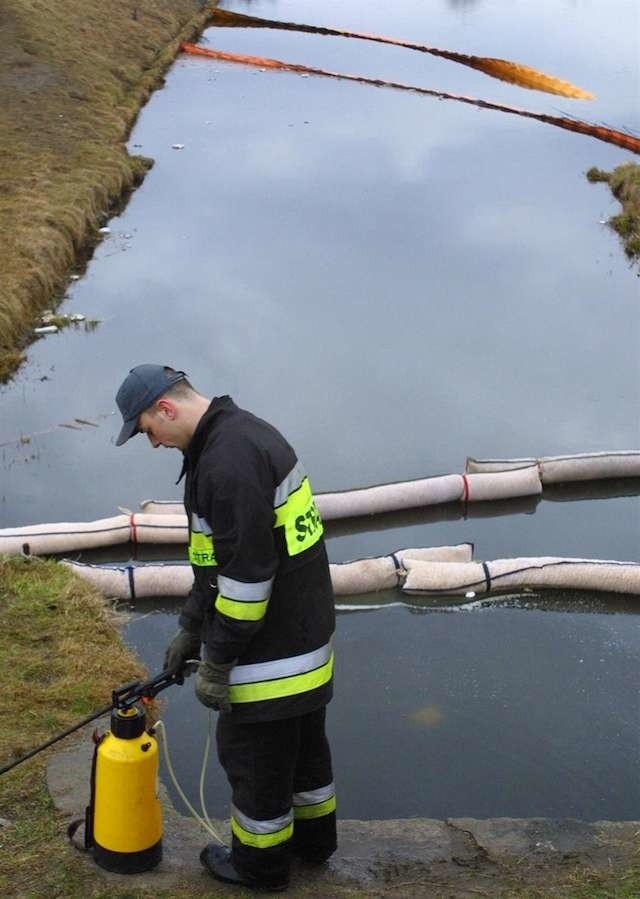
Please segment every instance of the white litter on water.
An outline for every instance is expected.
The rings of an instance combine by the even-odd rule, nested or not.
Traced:
[[[373,611],[393,607],[406,607],[407,603],[397,602],[388,602],[390,603],[378,604],[354,604],[336,603],[335,606],[336,611]]]

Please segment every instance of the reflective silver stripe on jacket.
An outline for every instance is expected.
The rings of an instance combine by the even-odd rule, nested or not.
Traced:
[[[300,487],[306,475],[303,467],[298,461],[291,471],[276,488],[274,499],[274,509],[285,503],[290,494]]]
[[[259,820],[253,819],[241,812],[235,805],[231,804],[230,811],[232,815],[243,829],[256,834],[268,834],[275,833],[283,829],[293,821],[293,809],[283,815],[273,819],[263,820]]]
[[[293,794],[293,806],[303,806],[319,804],[331,798],[335,795],[335,786],[333,782],[323,787],[313,790]]]
[[[277,679],[305,673],[315,670],[328,662],[331,654],[332,644],[331,639],[328,643],[310,652],[296,656],[272,661],[235,666],[230,673],[229,684],[244,684]]]
[[[208,536],[212,536],[212,528],[205,519],[200,517],[194,512],[191,513],[191,532],[202,533]]]
[[[245,602],[254,602],[263,601],[270,598],[274,578],[261,582],[248,583],[239,581],[219,574],[217,581],[217,588],[219,593],[226,598],[236,601]]]

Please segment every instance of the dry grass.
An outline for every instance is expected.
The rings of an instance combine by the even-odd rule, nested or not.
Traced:
[[[622,212],[609,220],[609,225],[617,231],[623,241],[626,254],[631,260],[640,260],[640,165],[636,163],[627,163],[619,166],[610,173],[605,172],[594,167],[587,172],[587,178],[592,182],[607,182],[613,194],[622,206]]]
[[[43,308],[55,305],[75,262],[97,242],[97,230],[114,206],[142,179],[152,161],[128,155],[123,144],[140,108],[174,58],[181,40],[192,38],[200,30],[208,15],[197,0],[126,0],[116,3],[88,0],[7,0],[0,5],[0,152],[3,162],[0,172],[0,272],[0,380],[9,376],[19,362],[29,331]]]
[[[62,565],[34,558],[0,558],[0,651],[5,675],[10,685],[0,706],[0,758],[7,760],[23,752],[97,708],[109,703],[113,686],[145,675],[141,665],[121,642],[114,620],[103,599],[93,588],[74,576]]]
[[[109,703],[112,687],[145,674],[139,663],[122,644],[111,615],[98,593],[58,564],[35,559],[0,559],[0,656],[3,661],[3,698],[0,708],[0,758],[3,764],[36,746],[90,712]],[[44,780],[44,753],[3,774],[0,780],[0,817],[8,821],[0,830],[0,896],[73,896],[90,895],[82,888],[83,870],[65,844],[62,824],[54,813]]]

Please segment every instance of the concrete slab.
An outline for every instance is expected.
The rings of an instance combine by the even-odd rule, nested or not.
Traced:
[[[449,824],[469,834],[486,853],[489,859],[496,862],[531,860],[542,860],[546,863],[554,863],[572,860],[598,865],[605,865],[629,858],[640,851],[640,827],[638,822],[588,822],[572,819],[551,819],[541,818],[521,819],[501,818],[482,820],[467,818],[449,819]]]
[[[381,821],[339,821],[339,850],[326,866],[312,869],[301,864],[293,867],[290,895],[308,895],[311,883],[314,895],[331,896],[339,885],[352,887],[368,897],[464,897],[496,895],[502,873],[517,868],[520,876],[547,877],[571,863],[599,868],[626,867],[638,861],[640,850],[640,822],[587,822],[568,819],[453,818],[446,821],[419,818]],[[211,839],[192,818],[177,813],[162,785],[160,791],[164,814],[163,859],[155,870],[139,875],[114,875],[99,869],[88,854],[84,858],[98,876],[112,882],[125,880],[134,889],[142,885],[158,889],[169,888],[184,878],[200,883],[210,878],[199,863],[199,850]],[[90,726],[83,735],[83,739],[51,756],[47,768],[47,783],[56,808],[70,820],[83,816],[89,797],[89,780],[93,747]],[[227,843],[230,833],[228,821],[213,821],[214,827]],[[107,717],[101,727],[102,731],[109,725]],[[239,891],[229,887],[231,896]]]

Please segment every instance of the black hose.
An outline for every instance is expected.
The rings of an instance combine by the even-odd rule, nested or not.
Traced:
[[[138,700],[152,699],[161,691],[174,684],[182,684],[190,672],[186,670],[191,666],[186,666],[184,673],[165,669],[146,682],[134,681],[126,684],[112,691],[112,699],[111,703],[97,710],[54,737],[6,765],[0,769],[1,775],[59,741],[88,723],[108,713],[113,709],[130,709]]]
[[[112,702],[82,719],[74,725],[35,748],[6,765],[0,768],[0,776],[13,768],[44,750],[90,722],[110,712],[113,706]]]

